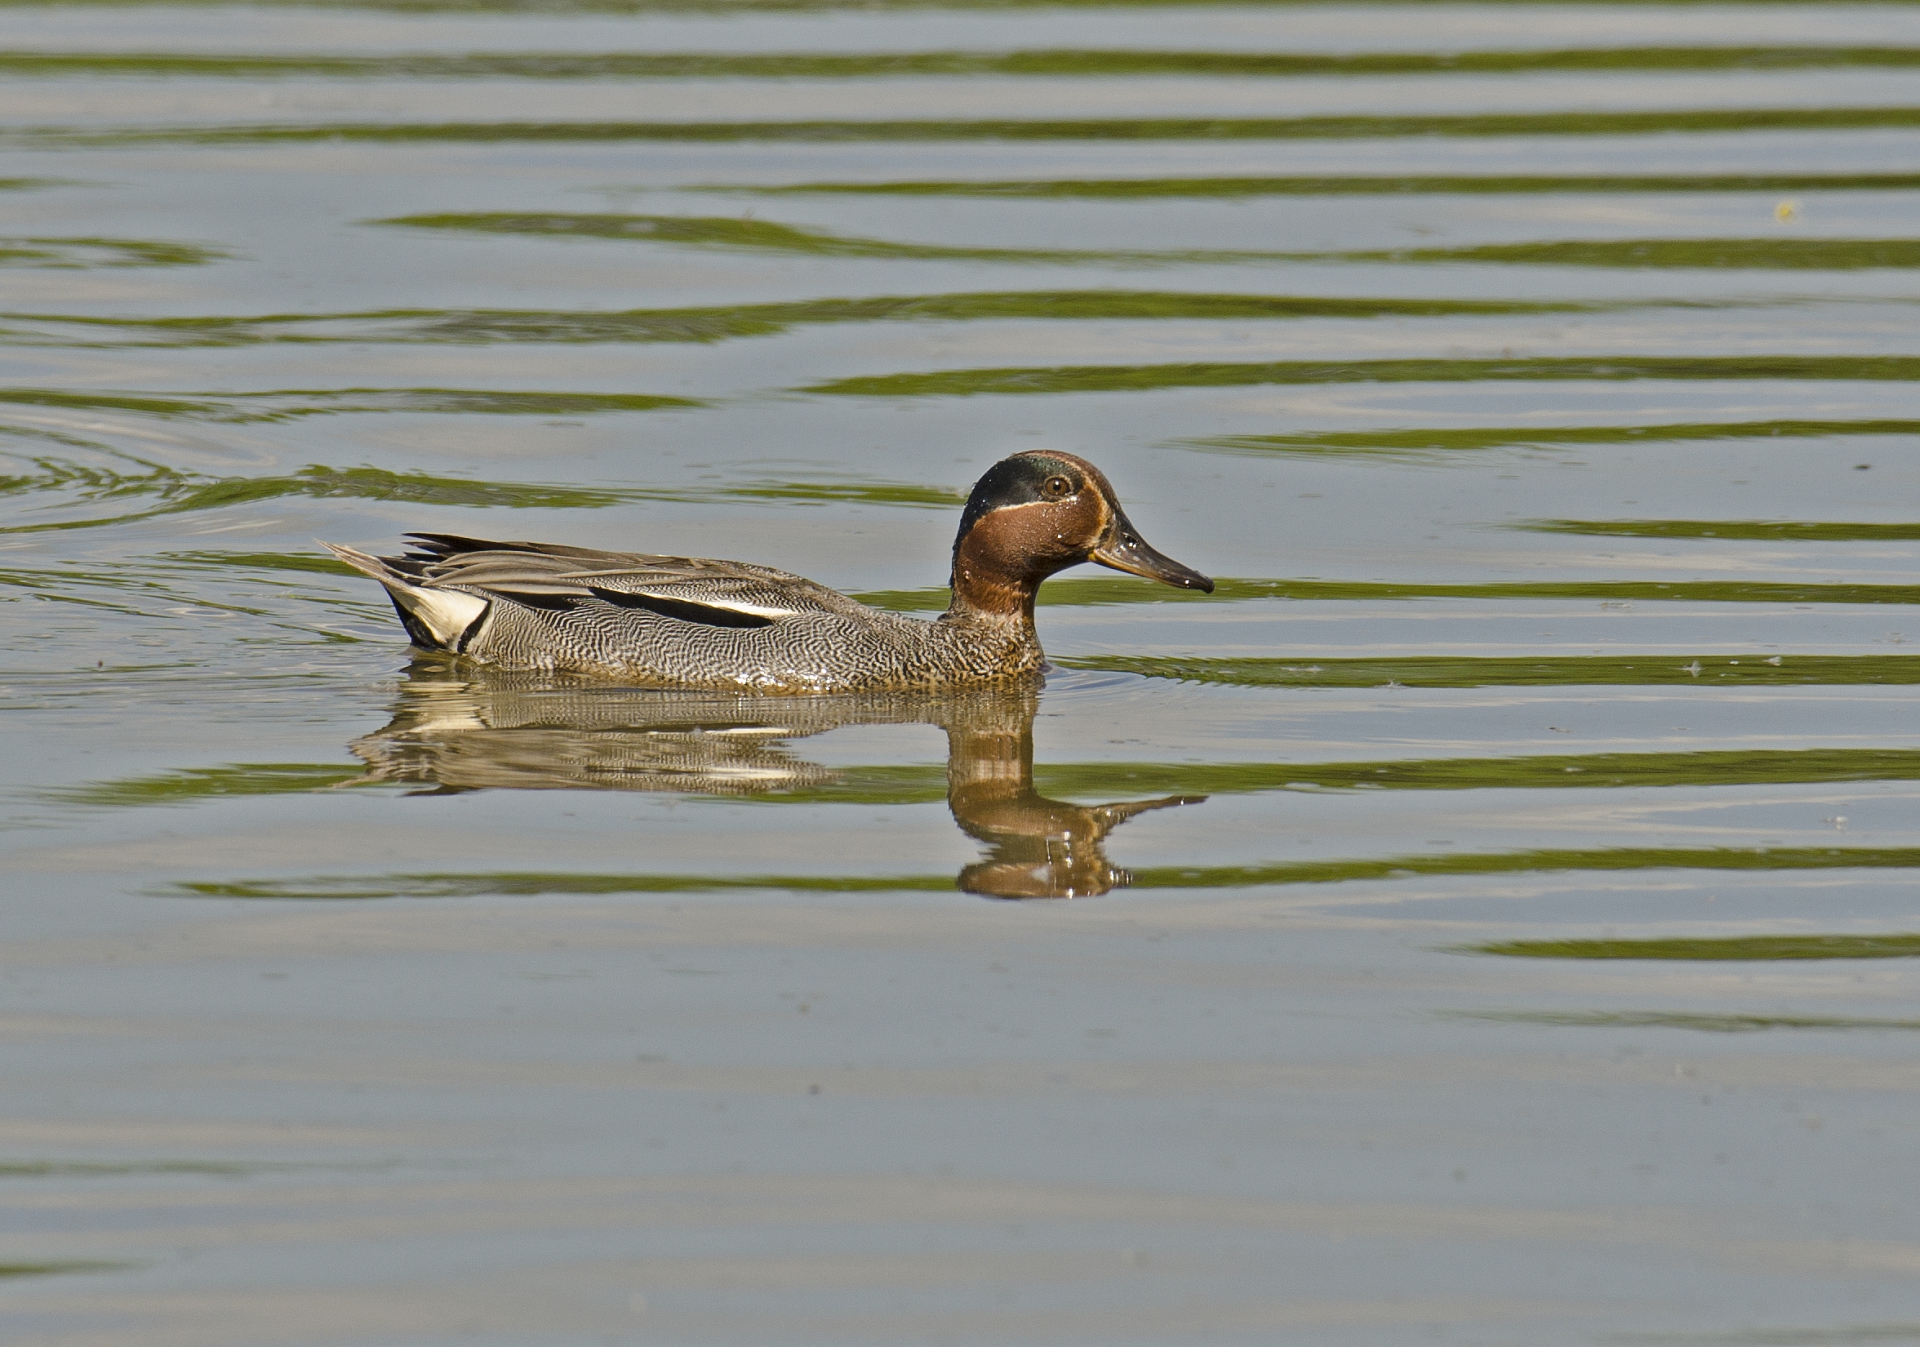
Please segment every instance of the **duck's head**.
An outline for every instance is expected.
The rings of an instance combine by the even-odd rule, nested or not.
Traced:
[[[1014,455],[994,465],[975,485],[963,514],[955,544],[952,580],[956,603],[992,613],[1031,612],[1034,593],[1045,577],[1086,560],[1182,588],[1213,592],[1212,580],[1149,547],[1128,519],[1105,476],[1087,460],[1060,451],[1038,450]]]

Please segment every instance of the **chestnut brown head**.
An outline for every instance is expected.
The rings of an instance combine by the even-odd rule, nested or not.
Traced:
[[[1045,578],[1072,565],[1091,561],[1178,587],[1213,592],[1212,580],[1148,547],[1127,518],[1105,476],[1088,461],[1060,451],[1028,451],[997,462],[976,484],[964,512],[955,543],[952,582],[957,597],[989,611],[1004,611],[1016,604],[1030,610],[1034,591]]]

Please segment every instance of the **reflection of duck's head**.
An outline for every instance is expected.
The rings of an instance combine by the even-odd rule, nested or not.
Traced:
[[[1041,450],[1017,454],[995,464],[976,484],[965,508],[955,543],[951,581],[957,601],[984,612],[1031,612],[1035,592],[1045,577],[1086,560],[1183,588],[1213,592],[1212,580],[1148,547],[1129,520],[1101,470],[1082,458],[1059,451]]]
[[[1132,882],[1130,874],[1109,864],[1102,846],[1110,831],[1142,812],[1203,801],[1205,796],[1174,796],[1150,800],[1082,806],[1040,795],[1033,785],[1033,706],[1029,704],[1020,718],[976,716],[962,723],[949,723],[948,800],[956,821],[964,831],[990,847],[989,857],[961,871],[959,886],[965,891],[1006,898],[1079,897],[1099,895]]]
[[[964,816],[956,804],[955,817],[969,834],[993,847],[989,858],[962,869],[957,885],[964,891],[1008,899],[1096,897],[1132,882],[1132,874],[1109,863],[1102,846],[1105,838],[1115,827],[1142,812],[1205,801],[1206,796],[1181,796],[1084,808],[1030,794],[1017,808]]]
[[[1127,884],[1130,876],[1108,864],[1101,846],[1109,831],[1140,812],[1204,799],[1188,796],[1085,807],[1043,797],[1033,787],[1033,725],[1038,703],[1034,684],[1012,683],[954,692],[770,697],[615,687],[593,680],[499,673],[425,656],[412,666],[389,725],[352,743],[372,779],[417,784],[445,793],[483,789],[606,789],[815,799],[841,785],[843,774],[797,756],[792,741],[851,725],[930,724],[948,732],[947,800],[959,827],[991,848],[988,858],[962,871],[958,885],[966,891],[1011,898],[1090,896]],[[895,782],[900,801],[926,800],[936,784],[924,780]]]

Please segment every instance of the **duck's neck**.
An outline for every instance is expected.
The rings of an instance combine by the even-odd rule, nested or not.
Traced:
[[[1008,568],[1003,557],[995,554],[976,530],[961,539],[955,550],[951,579],[952,595],[948,618],[979,618],[1022,624],[1029,631],[1033,630],[1035,597],[1045,573],[1026,573]]]

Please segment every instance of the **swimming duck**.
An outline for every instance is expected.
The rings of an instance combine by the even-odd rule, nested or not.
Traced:
[[[933,622],[878,610],[801,577],[770,568],[730,561],[607,552],[553,544],[484,541],[448,534],[409,534],[414,549],[401,557],[375,557],[348,547],[324,543],[335,556],[383,584],[414,644],[510,670],[591,674],[635,685],[768,692],[818,692],[950,686],[1035,673],[1045,665],[1033,618],[1036,590],[1048,576],[1086,560],[1182,588],[1213,592],[1211,579],[1160,554],[1141,540],[1101,471],[1082,458],[1058,451],[1028,451],[997,462],[975,485],[963,513],[953,551],[951,606]]]

